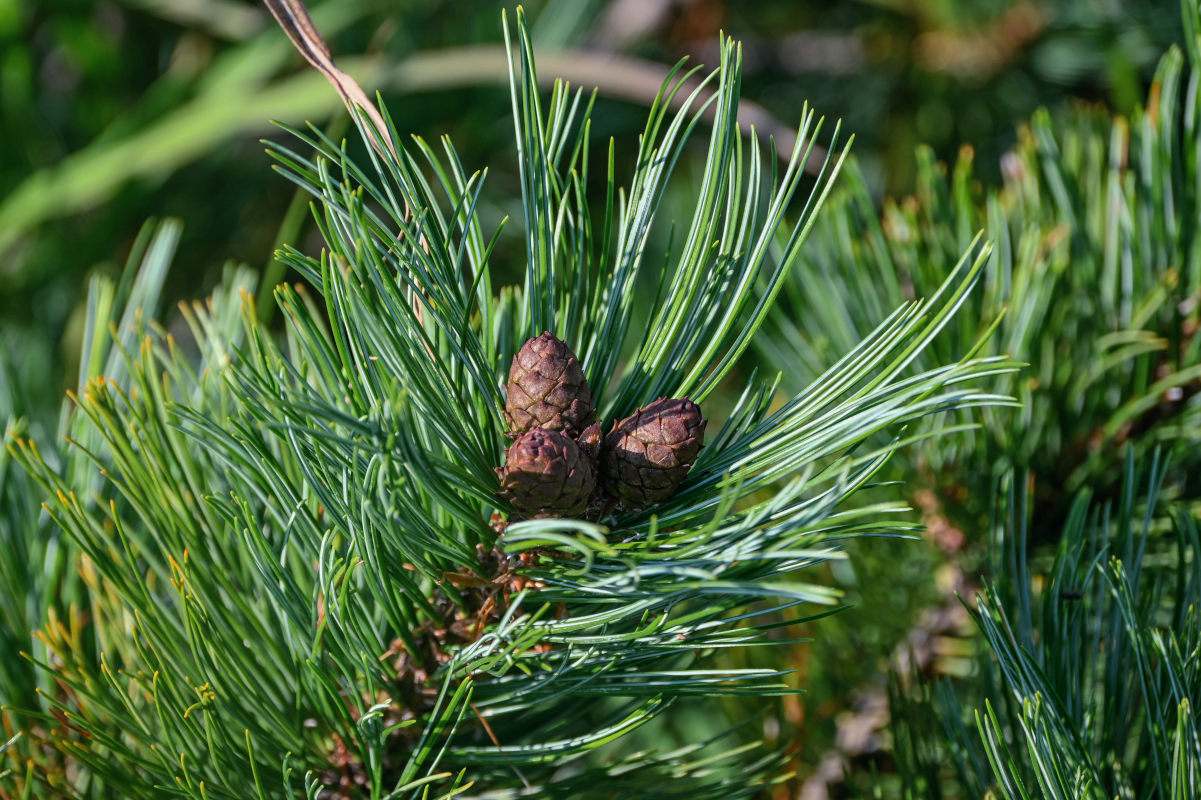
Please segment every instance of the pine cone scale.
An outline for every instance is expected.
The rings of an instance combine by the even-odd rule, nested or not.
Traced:
[[[596,486],[596,472],[591,458],[569,437],[558,431],[536,428],[518,436],[506,453],[506,464],[499,472],[501,489],[497,496],[508,501],[519,515],[529,518],[581,516],[585,510]]]
[[[670,445],[663,444],[651,444],[646,447],[646,453],[649,460],[654,465],[667,468],[678,466],[678,462],[675,452]]]
[[[519,435],[535,428],[564,431],[570,434],[579,433],[593,421],[595,414],[592,396],[579,362],[567,345],[547,332],[526,342],[514,358],[510,368],[505,411],[513,433]]]
[[[661,502],[671,496],[684,480],[702,445],[706,422],[697,405],[686,399],[660,399],[615,424],[603,441],[601,466],[602,482],[606,491],[629,508],[640,508]]]

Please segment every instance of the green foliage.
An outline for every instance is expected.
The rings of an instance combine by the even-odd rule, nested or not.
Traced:
[[[1023,411],[985,410],[982,430],[928,440],[892,461],[900,490],[920,503],[939,524],[963,530],[966,546],[947,559],[972,582],[996,482],[1016,470],[1030,475],[1028,545],[1013,561],[994,565],[993,579],[1042,564],[1079,512],[1077,493],[1087,490],[1113,504],[1125,488],[1124,451],[1147,463],[1156,450],[1172,451],[1174,470],[1165,491],[1185,508],[1199,496],[1196,475],[1201,412],[1201,269],[1197,107],[1197,4],[1185,1],[1185,52],[1172,48],[1159,63],[1146,105],[1127,118],[1086,107],[1037,114],[1002,161],[1003,181],[997,190],[982,186],[970,147],[948,171],[927,147],[919,150],[916,194],[877,211],[858,165],[849,161],[842,186],[832,194],[779,306],[755,345],[768,363],[794,365],[795,386],[802,386],[862,332],[864,318],[937,284],[980,228],[996,246],[983,270],[982,289],[921,357],[936,361],[971,344],[996,324],[981,353],[1004,353],[1031,366],[1019,373],[1000,375],[990,387],[1022,398]],[[1066,717],[1054,728],[1058,705],[1032,702],[1041,686],[1016,681],[1029,660],[1014,647],[999,656],[1015,683],[1008,686],[994,669],[982,677],[933,687],[906,674],[907,690],[892,692],[892,759],[911,797],[983,797],[993,783],[988,756],[973,725],[945,727],[936,715],[978,709],[1003,774],[1014,772],[1034,797],[1060,790],[1035,778],[1036,755],[1066,748],[1056,736],[1089,736],[1104,728],[1114,740],[1055,764],[1071,777],[1086,764],[1102,769],[1115,756],[1125,765],[1140,752],[1144,771],[1166,755],[1139,738],[1138,720]],[[815,649],[815,661],[846,680],[822,696],[874,684],[876,671],[856,665],[829,642],[851,637],[846,615],[827,626]],[[890,586],[893,596],[917,595],[894,564],[868,551],[853,561],[859,583]],[[882,660],[911,637],[929,637],[923,613],[894,605],[893,611],[913,627],[873,651]],[[865,791],[896,793],[894,775],[871,781],[861,774],[847,781]],[[1012,623],[1025,606],[1003,592],[982,614],[1002,609]],[[1086,685],[1095,675],[1083,658],[1063,671]],[[1168,797],[1168,787],[1142,773],[1130,784]],[[1196,696],[1197,675],[1184,670],[1178,692]],[[1004,735],[997,739],[983,700],[990,697]],[[1024,719],[1021,704],[1001,706],[1015,691],[1033,703]],[[1175,710],[1166,707],[1148,724],[1176,724]],[[1095,784],[1111,798],[1122,784],[1111,776]],[[1037,642],[1068,634],[1050,627],[1032,634]],[[934,430],[960,423],[954,415],[929,423]],[[967,638],[956,643],[964,655],[980,648]],[[932,670],[943,669],[946,659],[935,658]]]
[[[455,52],[454,71],[430,47],[472,40],[472,19],[419,8],[398,27],[404,58],[342,59],[349,72],[392,91],[511,77],[517,177],[494,173],[488,184],[521,185],[521,203],[494,199],[465,164],[500,140],[494,104],[439,97],[363,138],[392,142],[443,103],[473,135],[365,152],[313,127],[269,151],[313,206],[324,252],[302,245],[299,201],[276,237],[296,240],[263,279],[231,266],[211,298],[164,327],[155,320],[180,228],[147,226],[120,280],[91,281],[76,392],[54,420],[54,343],[65,300],[38,295],[48,276],[91,265],[78,238],[30,235],[49,220],[103,203],[134,178],[163,176],[273,115],[297,119],[335,108],[315,73],[288,74],[283,40],[250,7],[211,2],[205,30],[236,41],[190,63],[183,39],[163,79],[93,144],[75,149],[124,103],[90,93],[63,145],[11,108],[65,109],[59,96],[26,92],[29,54],[53,46],[129,96],[125,53],[57,12],[42,17],[54,32],[5,52],[3,119],[39,167],[56,146],[76,154],[44,172],[1,166],[0,242],[21,243],[6,271],[6,309],[30,323],[0,330],[0,415],[9,421],[0,473],[0,651],[0,695],[0,796],[129,797],[741,797],[786,780],[797,755],[774,751],[751,725],[719,739],[692,722],[706,697],[741,715],[816,682],[826,707],[841,705],[874,666],[857,648],[872,640],[884,651],[909,622],[902,595],[926,565],[891,563],[912,527],[878,479],[902,477],[906,493],[932,485],[947,514],[979,520],[999,478],[1018,466],[1034,478],[1010,486],[989,582],[973,616],[990,651],[968,682],[897,681],[892,696],[896,769],[909,796],[1189,797],[1198,795],[1197,524],[1181,501],[1197,497],[1195,475],[1201,380],[1197,79],[1177,50],[1162,59],[1146,109],[1111,119],[1092,108],[1035,115],[989,192],[995,109],[1022,115],[1055,84],[1104,76],[1118,109],[1132,109],[1151,41],[1175,38],[1161,0],[1139,6],[1119,34],[1110,4],[853,4],[821,19],[830,36],[913,59],[885,78],[877,66],[835,81],[750,71],[750,92],[786,104],[799,91],[834,92],[877,146],[859,166],[813,147],[823,127],[806,105],[793,151],[781,155],[736,127],[742,52],[723,39],[712,76],[678,70],[653,102],[635,153],[591,148],[630,115],[565,85],[539,92],[527,19],[518,15],[516,64],[497,46]],[[600,520],[505,523],[493,473],[504,447],[501,386],[508,359],[527,336],[553,329],[581,355],[606,422],[658,396],[689,395],[709,411],[711,440],[681,492],[659,507]],[[946,176],[931,148],[920,151],[918,194],[878,215],[867,189],[916,132],[982,140]],[[804,670],[793,625],[829,615],[841,598],[827,580],[847,546],[868,608],[821,623],[822,638],[855,654]],[[318,7],[321,29],[345,36],[340,52],[376,52],[375,7],[358,1]],[[572,42],[589,26],[575,4],[537,19],[539,44]],[[223,192],[177,192],[229,212],[254,184],[236,169],[216,169]],[[111,245],[127,197],[147,194],[139,184],[85,226]],[[750,345],[782,376],[766,383],[737,369]],[[1199,6],[1187,0],[1185,53],[1198,62]],[[784,30],[769,2],[758,62]],[[1151,464],[1144,501],[1132,466],[1121,468],[1123,450]],[[0,41],[22,24],[22,2],[0,9]],[[182,13],[174,0],[127,0],[158,15]],[[269,292],[285,262],[308,283]],[[639,53],[685,33],[637,32]],[[226,226],[246,237],[271,217],[255,200],[257,220]],[[541,59],[547,73],[569,64],[561,52]],[[1174,448],[1173,474],[1149,454]],[[521,225],[492,221],[520,207]]]
[[[768,176],[757,139],[744,143],[736,123],[741,54],[724,40],[720,65],[673,115],[664,101],[681,87],[672,83],[651,109],[631,183],[620,191],[610,167],[601,218],[592,222],[588,181],[589,103],[559,84],[545,104],[538,92],[527,24],[517,12],[518,64],[512,76],[528,248],[524,286],[493,290],[493,243],[478,215],[483,173],[467,174],[450,140],[370,151],[366,167],[316,130],[297,134],[318,157],[271,145],[284,174],[318,198],[317,221],[328,248],[317,259],[291,248],[282,257],[319,291],[276,288],[287,331],[276,338],[256,318],[251,275],[233,270],[207,304],[185,311],[189,337],[175,336],[142,316],[126,319],[103,378],[90,368],[72,419],[86,431],[71,443],[91,469],[66,472],[17,431],[9,454],[48,496],[46,512],[78,549],[90,593],[96,656],[49,632],[40,668],[56,680],[27,735],[68,757],[68,773],[42,772],[43,790],[84,798],[119,790],[128,797],[450,796],[467,791],[489,795],[744,797],[779,774],[777,754],[710,751],[705,741],[676,750],[589,755],[692,696],[780,694],[785,669],[723,669],[712,652],[780,643],[772,632],[834,602],[837,592],[802,577],[833,558],[848,537],[904,530],[882,516],[896,506],[842,507],[899,445],[903,425],[927,415],[1008,402],[972,388],[980,378],[1014,368],[1005,358],[952,359],[914,375],[905,370],[967,300],[988,252],[968,253],[929,299],[900,305],[829,371],[773,410],[774,385],[751,380],[676,496],[661,506],[603,521],[544,520],[497,526],[494,475],[504,443],[500,386],[508,359],[527,335],[552,328],[580,354],[605,416],[619,416],[660,394],[710,398],[762,322],[842,161],[829,158],[796,223],[784,223],[821,124],[806,110],[787,169]],[[674,251],[647,258],[645,243],[672,168],[706,108],[715,115],[695,211]],[[400,142],[392,125],[363,133],[368,141]],[[884,431],[894,435],[879,446],[860,446]]]
[[[894,755],[907,797],[1179,798],[1201,793],[1201,745],[1195,715],[1201,678],[1198,669],[1199,536],[1195,514],[1199,366],[1197,324],[1201,284],[1197,157],[1201,143],[1197,122],[1199,6],[1183,3],[1190,74],[1180,51],[1170,51],[1161,62],[1146,110],[1107,125],[1092,112],[1079,112],[1052,128],[1048,114],[1036,119],[1014,159],[1004,189],[987,197],[987,218],[1020,256],[992,282],[1011,306],[1001,331],[1012,354],[1033,361],[1028,409],[1012,433],[993,423],[988,440],[998,476],[1009,463],[1024,468],[994,506],[988,583],[975,601],[971,617],[987,645],[971,678],[931,685],[923,675],[903,675],[894,681],[892,696]],[[954,221],[976,212],[963,159],[953,180],[933,183],[922,204],[947,209],[942,215],[920,213],[917,202],[885,219],[911,236],[947,240]],[[959,481],[980,487],[987,462],[965,471],[962,451],[932,451],[928,460],[954,470]],[[1160,449],[1175,450],[1178,467],[1169,471]],[[920,248],[890,248],[919,264]],[[1018,204],[1033,211],[1023,218],[1004,211]],[[1149,465],[1141,478],[1134,463]]]
[[[24,652],[45,660],[49,652],[45,637],[33,633],[45,624],[48,636],[77,650],[79,657],[94,658],[93,644],[86,632],[89,599],[79,574],[75,550],[42,509],[42,496],[31,475],[17,465],[9,448],[0,454],[0,583],[5,587],[0,596],[0,648],[8,657],[0,660],[0,707],[6,707],[5,725],[29,721],[19,713],[10,718],[7,708],[27,706],[38,691],[48,691],[54,682],[47,673],[38,674],[30,660],[17,655]],[[179,224],[169,221],[160,225],[147,224],[134,246],[120,282],[98,275],[90,281],[88,314],[83,336],[80,377],[106,374],[122,380],[124,363],[119,350],[133,346],[133,323],[156,312],[158,299],[179,235]],[[90,495],[102,482],[86,452],[99,446],[98,432],[64,402],[55,428],[44,422],[50,415],[30,402],[38,394],[27,386],[21,368],[30,364],[12,361],[0,352],[0,415],[10,422],[9,438],[29,436],[50,440],[44,459],[79,491]],[[65,439],[76,442],[77,447],[60,446]]]
[[[254,139],[268,129],[267,120],[321,120],[337,109],[336,98],[286,50],[263,10],[244,0],[4,0],[0,5],[0,132],[6,145],[0,159],[0,244],[6,254],[0,303],[5,338],[22,333],[12,352],[42,349],[41,363],[69,362],[79,350],[73,327],[84,315],[86,274],[97,269],[119,274],[113,255],[126,250],[147,215],[172,214],[189,222],[165,295],[169,303],[207,291],[227,257],[263,264],[279,241],[300,239],[278,225],[290,198],[270,182]],[[720,27],[747,41],[752,53],[748,89],[776,118],[791,119],[803,98],[846,122],[860,137],[857,150],[874,182],[895,191],[910,184],[912,147],[924,140],[943,157],[962,141],[975,141],[987,165],[1010,142],[1004,119],[1028,115],[1041,103],[1057,104],[1065,94],[1116,98],[1120,110],[1133,106],[1152,62],[1179,34],[1174,0],[1115,3],[1099,0],[1007,0],[962,5],[935,0],[841,4],[833,13],[824,3],[710,1],[676,14],[631,18],[612,0],[528,4],[545,72],[580,75],[602,87],[602,135],[635,136],[645,107],[653,97],[663,68],[684,53],[703,52]],[[337,0],[312,4],[341,64],[367,86],[385,92],[404,131],[458,131],[455,142],[470,163],[490,163],[495,186],[514,179],[502,130],[504,65],[492,6],[431,0],[414,4]],[[70,384],[48,368],[37,406],[56,409],[58,392]],[[983,53],[985,70],[965,69],[945,52],[970,60]],[[1013,34],[1011,22],[1029,18],[1033,23]]]
[[[803,386],[865,332],[864,320],[914,295],[922,296],[937,286],[979,229],[996,245],[984,266],[983,289],[917,364],[940,362],[977,342],[989,325],[998,325],[982,353],[1005,353],[1031,367],[997,377],[994,390],[1021,398],[1023,413],[986,413],[984,435],[931,440],[911,466],[944,495],[968,493],[1011,468],[1028,469],[1041,478],[1039,508],[1061,521],[1073,492],[1088,484],[1105,493],[1118,484],[1122,447],[1130,441],[1141,455],[1156,446],[1175,446],[1180,452],[1179,468],[1195,474],[1201,418],[1201,244],[1201,174],[1198,169],[1200,83],[1175,48],[1161,60],[1146,108],[1127,120],[1083,108],[1057,117],[1042,111],[1020,133],[1017,147],[1003,159],[1005,180],[999,190],[983,191],[973,177],[972,150],[965,149],[948,177],[927,148],[919,151],[919,185],[915,196],[876,213],[861,173],[851,164],[820,220],[767,334],[756,342],[769,362],[798,365],[788,376],[793,386]]]
[[[220,278],[221,263],[231,257],[269,266],[270,285],[283,278],[282,267],[270,259],[273,247],[304,234],[303,198],[274,186],[257,138],[272,130],[271,119],[296,124],[335,117],[330,129],[344,130],[345,115],[319,74],[295,69],[298,59],[275,29],[265,9],[229,0],[87,0],[73,3],[5,0],[0,3],[0,127],[6,146],[0,159],[0,247],[7,255],[0,273],[0,348],[28,354],[40,371],[22,382],[22,396],[51,422],[62,390],[72,387],[89,272],[121,273],[113,254],[127,250],[147,215],[172,214],[189,222],[163,295],[167,304],[205,292]],[[422,103],[405,102],[402,129],[439,130],[446,120],[487,135],[505,108],[503,47],[498,44],[494,13],[446,13],[447,2],[429,2],[402,9],[362,0],[317,3],[315,19],[345,57],[340,63],[361,81],[394,97],[422,97]],[[581,15],[593,2],[539,9],[540,43],[557,48],[571,43],[561,17]],[[497,151],[501,136],[483,135],[469,139],[471,159]],[[560,64],[573,58],[570,50],[558,54]]]
[[[964,686],[940,685],[932,702],[929,687],[895,685],[893,702],[896,754],[908,797],[947,797],[944,782],[952,768],[961,796],[1012,798],[1185,798],[1201,794],[1201,737],[1195,715],[1201,684],[1201,626],[1197,618],[1201,589],[1201,532],[1194,517],[1184,508],[1172,507],[1166,520],[1159,517],[1165,464],[1154,458],[1141,479],[1130,459],[1117,506],[1093,503],[1089,491],[1078,493],[1051,561],[1030,559],[1027,549],[1033,519],[1029,484],[1012,485],[999,503],[990,570],[994,577],[978,597],[971,615],[989,646],[975,679]],[[975,732],[965,726],[974,710]]]

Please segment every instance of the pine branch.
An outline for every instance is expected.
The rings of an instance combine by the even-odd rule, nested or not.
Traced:
[[[24,437],[11,442],[11,456],[47,496],[46,513],[87,559],[99,662],[49,634],[37,667],[62,687],[31,713],[43,726],[34,744],[64,752],[93,792],[119,790],[131,797],[407,797],[456,794],[606,796],[636,787],[669,796],[733,797],[774,781],[780,757],[723,745],[742,770],[712,769],[722,750],[614,754],[614,744],[678,704],[700,696],[769,697],[789,692],[785,670],[720,667],[711,652],[771,646],[779,626],[817,618],[837,603],[838,593],[811,577],[852,536],[910,532],[893,505],[857,508],[848,502],[911,437],[905,428],[928,416],[1011,402],[974,386],[1015,366],[1005,358],[956,358],[907,371],[964,305],[980,275],[989,248],[971,249],[938,292],[895,310],[840,362],[775,410],[776,383],[752,380],[677,494],[654,507],[593,519],[516,521],[513,509],[494,496],[505,431],[502,373],[520,341],[543,325],[570,335],[608,419],[662,393],[705,400],[724,381],[764,320],[845,157],[832,155],[794,222],[789,219],[810,145],[796,147],[786,170],[767,183],[756,137],[745,147],[735,125],[740,72],[737,46],[725,39],[711,101],[694,94],[679,113],[652,107],[631,185],[619,190],[610,155],[600,233],[589,220],[587,172],[590,105],[562,85],[542,104],[525,17],[517,12],[513,93],[529,259],[523,287],[493,287],[493,244],[479,215],[485,173],[467,174],[451,142],[403,144],[386,112],[353,116],[364,142],[394,141],[357,161],[317,129],[294,132],[315,156],[270,144],[282,174],[311,193],[326,248],[317,258],[292,248],[280,255],[315,291],[280,286],[275,295],[287,329],[276,337],[259,322],[246,276],[234,273],[209,303],[185,311],[194,342],[184,344],[141,318],[119,334],[117,378],[90,376],[76,397],[80,475],[62,471]],[[682,251],[643,259],[667,180],[706,103],[717,110],[696,211],[684,232]],[[661,293],[637,331],[641,288],[666,262]],[[821,125],[806,109],[796,140],[809,142]]]
[[[965,487],[975,475],[999,475],[1011,467],[1030,469],[1042,478],[1044,514],[1062,522],[1074,491],[1087,485],[1116,497],[1124,446],[1131,441],[1143,456],[1157,446],[1178,446],[1179,468],[1190,472],[1201,382],[1201,340],[1196,336],[1201,282],[1196,231],[1201,220],[1196,175],[1198,84],[1179,50],[1171,50],[1159,65],[1146,107],[1127,120],[1080,109],[1054,116],[1044,110],[1019,131],[1018,144],[1002,161],[1003,185],[982,191],[974,181],[972,149],[964,148],[953,167],[937,164],[928,148],[918,151],[918,187],[914,196],[876,211],[862,173],[850,161],[842,188],[833,194],[769,324],[770,334],[755,341],[767,361],[800,365],[785,385],[797,390],[835,361],[866,333],[864,319],[938,287],[979,229],[995,244],[981,273],[982,290],[967,297],[965,310],[914,364],[944,362],[970,348],[994,325],[980,355],[1005,355],[1031,365],[1024,373],[1000,375],[990,389],[1022,398],[1027,413],[984,412],[984,436],[936,438],[915,451],[910,467],[947,494],[957,486],[938,486],[944,473]],[[1196,15],[1195,1],[1184,2],[1186,18]]]
[[[1031,571],[1025,551],[1032,522],[1028,482],[1013,481],[1002,504],[991,570],[994,577],[969,611],[989,646],[979,677],[965,686],[940,686],[935,713],[950,721],[945,732],[914,699],[922,685],[895,685],[894,723],[900,739],[913,744],[897,753],[907,759],[901,774],[927,776],[922,783],[909,779],[909,796],[924,796],[939,784],[949,756],[959,770],[959,784],[1008,798],[1040,796],[1059,798],[1131,796],[1157,798],[1191,797],[1201,785],[1201,744],[1192,710],[1201,677],[1194,659],[1183,656],[1198,647],[1195,601],[1201,588],[1195,553],[1201,541],[1193,516],[1178,507],[1163,518],[1160,497],[1167,465],[1154,458],[1140,477],[1132,456],[1128,458],[1118,508],[1092,503],[1088,492],[1077,497],[1052,561],[1045,570]],[[961,726],[974,705],[978,739]],[[948,740],[955,743],[948,752],[937,743]]]

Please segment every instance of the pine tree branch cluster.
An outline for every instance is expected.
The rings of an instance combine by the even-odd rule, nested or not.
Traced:
[[[822,125],[806,109],[784,174],[765,174],[774,157],[736,129],[740,52],[723,41],[720,65],[669,114],[670,99],[693,73],[677,73],[651,109],[632,181],[619,191],[610,150],[602,219],[591,219],[589,97],[560,83],[547,101],[539,92],[526,21],[518,11],[512,85],[527,241],[524,285],[495,289],[479,202],[486,173],[467,174],[450,141],[368,148],[362,164],[317,130],[293,131],[302,148],[269,144],[282,174],[310,192],[326,249],[316,258],[290,248],[281,256],[318,295],[299,285],[275,289],[287,330],[278,338],[257,321],[249,273],[233,272],[206,304],[184,310],[192,341],[182,342],[150,321],[152,291],[127,297],[126,318],[99,306],[90,325],[104,333],[69,415],[82,468],[65,471],[19,431],[10,439],[11,456],[49,499],[45,512],[80,554],[94,618],[95,651],[48,630],[33,663],[52,680],[41,707],[20,710],[28,743],[48,754],[41,785],[71,796],[75,786],[119,786],[131,797],[329,797],[612,792],[674,774],[672,797],[745,795],[778,770],[778,754],[709,753],[709,744],[594,761],[583,758],[692,696],[778,694],[779,669],[730,669],[713,662],[714,651],[765,645],[781,611],[795,621],[836,600],[836,592],[800,576],[834,557],[843,538],[905,527],[877,520],[892,507],[840,510],[841,502],[879,469],[900,440],[865,449],[855,445],[928,414],[1007,401],[971,388],[978,377],[1013,367],[1006,359],[962,360],[902,380],[904,368],[941,328],[979,275],[980,259],[965,258],[938,294],[895,311],[837,367],[775,409],[776,384],[752,379],[677,491],[595,522],[553,517],[497,525],[494,467],[501,462],[506,429],[503,369],[521,341],[552,328],[579,354],[605,418],[620,419],[658,397],[706,398],[727,376],[762,322],[846,153],[827,159],[796,223],[784,222]],[[647,257],[648,234],[674,163],[706,112],[714,118],[697,206],[678,253]],[[145,287],[165,270],[174,238],[168,226],[154,234],[132,279]],[[355,118],[367,143],[402,141],[384,112]],[[739,758],[739,769],[712,770],[711,759]],[[647,306],[634,302],[647,281],[658,287]]]
[[[930,202],[954,202],[953,226],[926,206],[874,216],[855,170],[828,223],[818,214],[848,159],[837,126],[819,159],[823,122],[806,106],[782,171],[772,144],[738,131],[741,49],[723,37],[718,67],[706,76],[678,65],[650,109],[628,180],[617,178],[617,144],[593,154],[593,97],[560,82],[547,97],[539,89],[528,21],[521,10],[506,27],[522,218],[491,225],[485,212],[487,172],[465,168],[452,141],[401,137],[386,110],[348,91],[360,141],[339,143],[312,126],[267,147],[280,174],[309,193],[324,247],[315,255],[290,246],[279,255],[302,281],[274,288],[282,331],[259,320],[253,272],[231,267],[207,301],[180,308],[183,329],[160,326],[157,299],[179,235],[175,222],[148,225],[121,280],[94,283],[77,391],[64,406],[58,437],[11,422],[0,467],[6,546],[28,559],[0,564],[40,617],[33,641],[18,633],[29,612],[0,596],[0,633],[25,653],[18,665],[0,658],[4,701],[6,781],[27,796],[165,798],[748,797],[786,778],[786,756],[744,731],[669,748],[621,749],[634,731],[701,698],[768,698],[790,693],[787,666],[740,666],[721,656],[795,645],[794,626],[828,615],[841,598],[821,574],[851,538],[912,535],[902,503],[860,501],[903,448],[917,448],[930,463],[957,464],[977,418],[1012,462],[1047,432],[1002,421],[1035,395],[1018,362],[1080,328],[1084,353],[1066,352],[1040,380],[1079,401],[1076,416],[1113,437],[1195,379],[1197,337],[1156,339],[1158,327],[1196,323],[1179,287],[1197,287],[1195,94],[1177,52],[1160,68],[1158,105],[1137,121],[1132,140],[1117,124],[1109,152],[1035,121],[1003,193],[973,205],[966,172],[927,186]],[[997,659],[989,674],[1010,693],[981,713],[977,740],[961,725],[937,738],[896,716],[906,791],[936,791],[946,751],[975,758],[962,784],[1012,797],[1109,791],[1127,776],[1079,767],[1094,753],[1076,735],[1093,719],[1144,726],[1138,789],[1154,785],[1162,798],[1195,795],[1201,763],[1191,706],[1196,688],[1196,524],[1183,510],[1172,519],[1176,561],[1144,580],[1144,565],[1168,552],[1155,502],[1165,469],[1154,461],[1141,506],[1131,459],[1116,520],[1076,501],[1050,586],[1089,597],[1081,613],[1032,596],[1017,512],[1002,530],[1010,583],[991,583],[973,612]],[[496,469],[527,419],[538,429],[599,451],[604,511],[497,496]],[[576,362],[553,375],[573,391],[548,416],[516,397],[511,359],[546,331]],[[711,120],[689,219],[667,220],[663,201],[676,164]],[[613,453],[687,441],[665,493],[640,469],[635,493]],[[500,285],[500,228],[521,224],[520,284]],[[1099,279],[1098,308],[1076,313],[1052,302],[1055,288]],[[1129,643],[1134,660],[1103,660],[1067,645],[1083,636]],[[783,372],[768,380],[734,371],[754,341]],[[1079,664],[1107,679],[1100,718],[1090,710]],[[699,415],[720,386],[735,398],[721,418]],[[585,436],[593,416],[617,422],[602,445]],[[676,225],[675,247],[655,253],[651,232]],[[1197,60],[1198,7],[1186,2],[1192,59]],[[1060,373],[1070,358],[1090,358],[1100,371]],[[35,596],[41,580],[71,589],[63,599]],[[319,47],[306,54],[337,79],[331,56]],[[1112,705],[1137,689],[1146,712]],[[1070,479],[1081,485],[1103,470],[1087,462]],[[1027,741],[1033,769],[1005,749]]]
[[[970,306],[920,358],[938,360],[993,331],[980,352],[1004,352],[1030,366],[1020,372],[998,375],[990,388],[1022,398],[1024,413],[985,409],[981,433],[931,438],[900,454],[891,468],[912,495],[958,511],[953,523],[968,531],[990,529],[996,544],[983,562],[986,579],[978,596],[947,600],[966,604],[983,649],[961,638],[962,651],[980,650],[955,680],[930,659],[922,673],[901,669],[892,676],[891,760],[900,777],[891,790],[907,797],[1174,797],[1195,795],[1201,785],[1201,749],[1194,714],[1201,686],[1195,667],[1196,506],[1201,346],[1196,333],[1201,312],[1201,187],[1198,170],[1199,12],[1191,0],[1183,3],[1185,49],[1166,52],[1155,73],[1146,105],[1127,120],[1084,107],[1034,116],[1002,163],[1002,184],[992,191],[980,188],[969,147],[949,170],[921,149],[916,195],[877,211],[854,161],[843,172],[843,187],[831,196],[759,348],[767,358],[801,365],[796,386],[838,359],[841,345],[855,341],[862,312],[928,292],[979,228],[996,244]]]
[[[1181,443],[1178,467],[1190,472],[1197,452],[1201,341],[1196,335],[1201,284],[1197,181],[1198,92],[1193,53],[1173,48],[1156,68],[1146,106],[1128,118],[1081,106],[1055,114],[1044,110],[1019,128],[1016,146],[1001,160],[1001,186],[985,190],[976,172],[974,150],[965,146],[952,166],[939,165],[929,148],[918,149],[918,185],[914,195],[877,212],[863,174],[852,160],[815,226],[814,233],[784,289],[785,301],[755,345],[772,362],[797,364],[791,385],[798,388],[835,361],[863,332],[864,309],[880,310],[934,290],[979,230],[995,245],[984,268],[981,291],[969,298],[967,309],[921,357],[921,363],[940,363],[990,332],[981,353],[1006,353],[1031,368],[997,377],[991,389],[1020,398],[1030,410],[1016,426],[1007,411],[983,413],[984,435],[934,439],[904,455],[939,492],[950,494],[972,483],[974,474],[997,477],[1014,468],[1049,477],[1039,486],[1041,511],[1062,524],[1076,491],[1089,486],[1116,500],[1128,442],[1145,459],[1154,448]],[[1184,1],[1186,43],[1191,45],[1193,4]],[[942,474],[961,485],[940,485]]]

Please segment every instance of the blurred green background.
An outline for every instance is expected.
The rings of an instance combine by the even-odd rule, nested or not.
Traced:
[[[282,280],[270,257],[280,239],[318,246],[293,187],[271,171],[260,137],[286,138],[269,119],[345,132],[345,115],[333,90],[296,55],[260,5],[229,0],[0,0],[0,344],[21,413],[47,424],[75,379],[88,275],[100,270],[116,276],[143,222],[151,216],[177,216],[185,226],[165,295],[171,301],[201,297],[227,261],[244,262]],[[973,179],[990,186],[1000,182],[1002,157],[1016,142],[1018,125],[1042,106],[1053,112],[1086,103],[1128,115],[1143,101],[1157,58],[1182,35],[1178,0],[828,0],[576,0],[525,3],[534,21],[543,80],[561,74],[600,92],[593,133],[599,143],[614,136],[619,158],[629,158],[660,80],[679,58],[712,64],[720,30],[743,42],[747,111],[769,131],[787,130],[806,101],[856,135],[854,152],[875,202],[915,191],[915,148],[924,142],[938,159],[952,163],[964,143],[975,149]],[[432,140],[449,133],[469,169],[489,167],[488,216],[521,215],[501,39],[501,2],[334,0],[310,5],[340,64],[382,95],[399,128]],[[857,550],[855,557],[899,568],[894,584],[856,583],[853,569],[838,576],[861,608],[815,626],[816,646],[788,650],[808,695],[781,701],[781,719],[791,724],[800,776],[786,791],[807,798],[852,795],[829,754],[838,753],[850,763],[880,746],[884,662],[925,612],[959,580],[958,567],[945,564],[936,539],[924,544],[888,542]],[[668,201],[677,215],[689,207],[687,162]],[[521,231],[510,225],[497,257],[519,256]],[[923,514],[956,535],[933,499]]]

